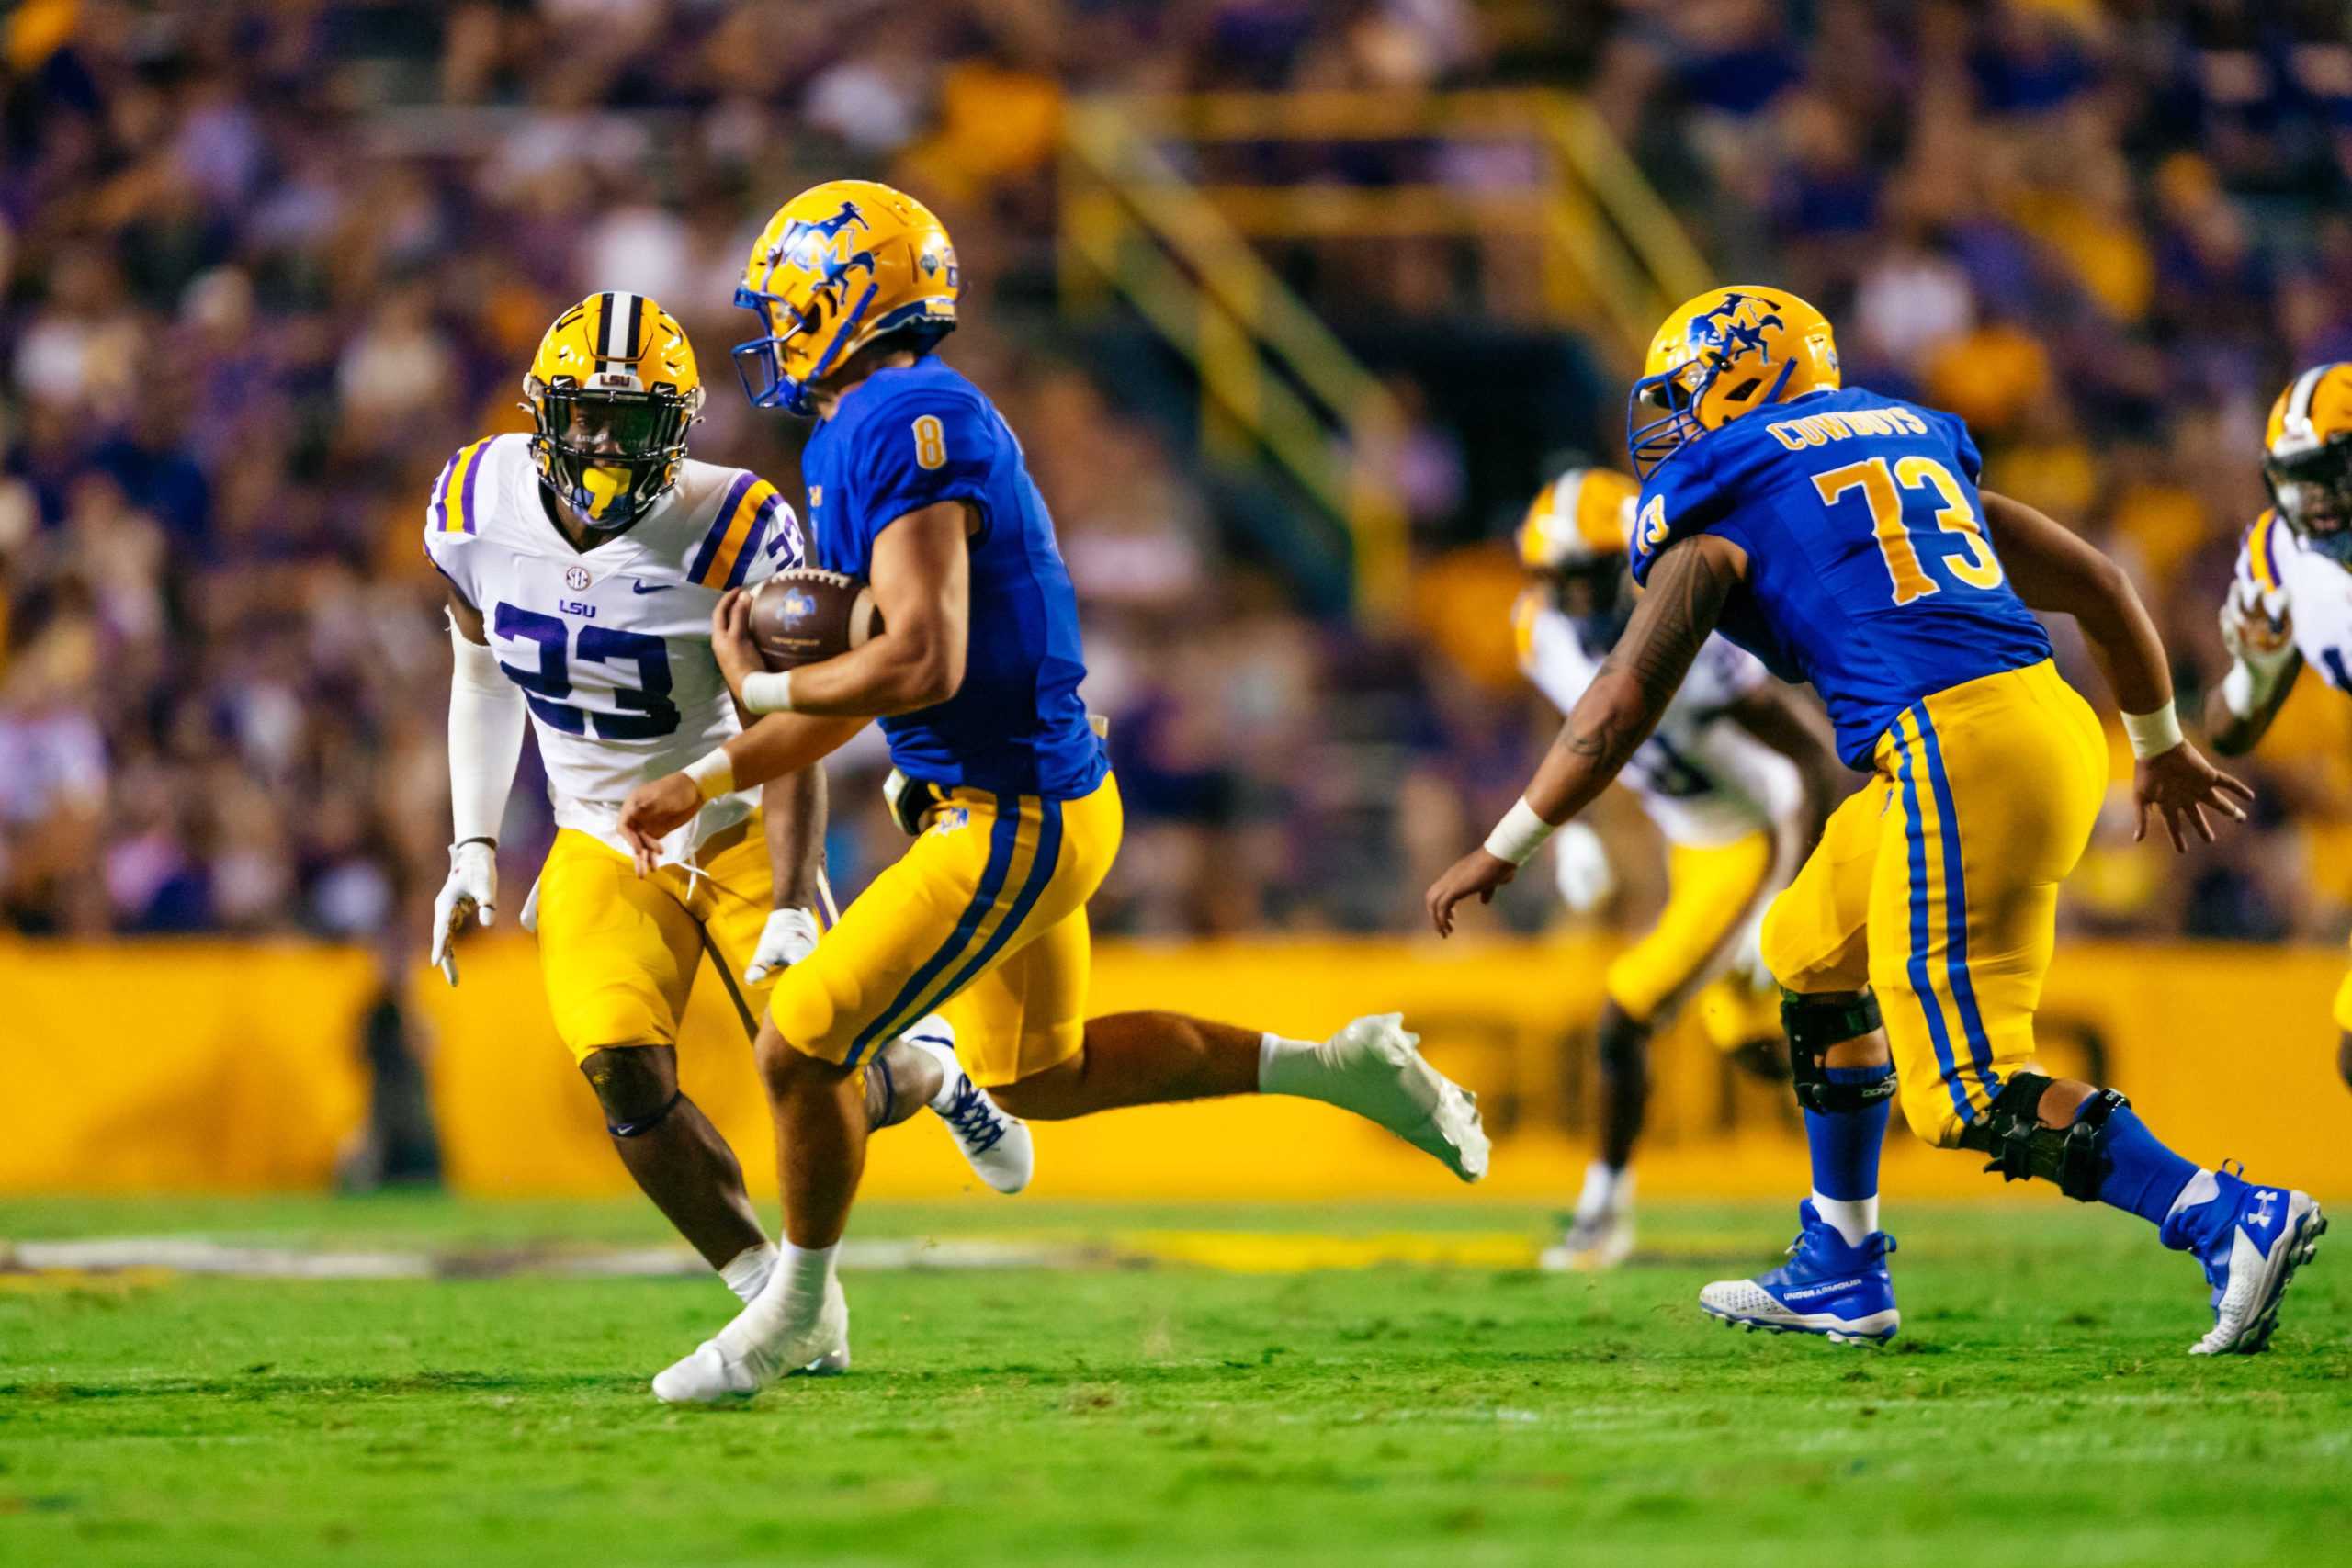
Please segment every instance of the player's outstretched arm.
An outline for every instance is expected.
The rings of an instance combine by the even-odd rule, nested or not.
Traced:
[[[1669,546],[1650,569],[1646,589],[1623,636],[1571,712],[1521,800],[1479,849],[1470,852],[1430,886],[1424,900],[1434,927],[1442,937],[1452,932],[1455,905],[1474,895],[1487,903],[1554,830],[1599,796],[1653,729],[1718,620],[1730,592],[1746,573],[1746,552],[1720,536],[1702,534]]]
[[[690,819],[706,801],[812,768],[865,727],[865,718],[821,718],[797,713],[770,714],[688,768],[639,784],[623,804],[617,829],[634,853],[639,876],[650,874],[658,863],[662,840]]]
[[[2099,660],[2120,704],[2137,760],[2135,839],[2144,839],[2150,810],[2158,811],[2176,850],[2186,852],[2188,828],[2210,843],[2215,840],[2207,809],[2244,821],[2253,791],[2240,780],[2214,769],[2180,733],[2167,660],[2159,636],[2127,574],[2097,549],[2030,505],[1984,491],[1981,497],[1993,542],[2012,585],[2030,609],[2073,615]]]
[[[519,758],[526,719],[522,694],[503,673],[479,612],[452,587],[447,592],[453,658],[447,734],[453,828],[450,873],[435,900],[429,960],[454,987],[459,977],[452,945],[457,931],[477,915],[485,927],[494,922],[496,892],[495,842]]]

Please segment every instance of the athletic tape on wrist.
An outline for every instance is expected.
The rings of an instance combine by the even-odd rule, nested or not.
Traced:
[[[2162,707],[2147,714],[2122,714],[2122,723],[2136,759],[2146,759],[2169,750],[2182,743],[2184,739],[2177,712],[2172,705],[2167,704]]]
[[[687,765],[682,772],[694,782],[704,799],[710,800],[733,792],[734,786],[731,761],[723,744]]]
[[[1555,825],[1544,821],[1521,796],[1490,832],[1484,846],[1487,852],[1516,866],[1522,866],[1555,830]]]
[[[745,707],[755,713],[789,712],[792,708],[791,687],[792,671],[773,672],[758,672],[747,676],[742,682],[741,696]]]

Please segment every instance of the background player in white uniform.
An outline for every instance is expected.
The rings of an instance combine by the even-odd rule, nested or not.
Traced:
[[[1642,1127],[1647,1088],[1646,1047],[1653,1033],[1695,1000],[1711,1041],[1746,1068],[1770,1079],[1788,1077],[1774,982],[1762,964],[1757,939],[1764,908],[1788,879],[1845,783],[1823,721],[1749,655],[1718,636],[1709,637],[1656,729],[1620,775],[1668,843],[1669,899],[1652,931],[1611,964],[1596,1037],[1603,1100],[1600,1145],[1565,1238],[1543,1255],[1546,1268],[1601,1269],[1621,1262],[1634,1247],[1632,1155]],[[1604,468],[1570,468],[1539,493],[1516,535],[1520,559],[1532,579],[1514,607],[1514,632],[1521,670],[1563,715],[1573,709],[1611,650],[1632,608],[1627,547],[1638,488],[1630,478]],[[1615,882],[1599,835],[1572,824],[1556,837],[1555,865],[1564,899],[1581,913],[1604,902]]]
[[[2224,755],[2243,754],[2260,741],[2307,664],[2337,691],[2352,693],[2352,362],[2312,367],[2296,378],[2273,406],[2267,428],[2264,475],[2275,504],[2249,528],[2239,555],[2233,587],[2221,613],[2222,635],[2234,660],[2226,680],[2208,698],[2205,720],[2215,750]],[[2352,975],[2347,975],[2335,999],[2333,1016],[2339,1033],[2339,1072],[2352,1085]]]
[[[690,987],[706,950],[752,1038],[774,977],[817,944],[823,811],[822,777],[815,769],[712,800],[663,843],[663,865],[641,880],[616,827],[620,804],[639,782],[671,773],[741,731],[739,715],[709,648],[711,611],[722,592],[804,562],[799,521],[774,487],[752,473],[686,459],[685,436],[703,400],[698,371],[684,330],[650,299],[611,291],[588,297],[548,328],[524,384],[537,434],[493,435],[459,450],[435,484],[425,519],[425,553],[447,581],[454,655],[449,734],[454,836],[451,874],[436,903],[432,960],[458,983],[451,937],[473,914],[491,924],[496,902],[495,845],[529,715],[560,829],[522,921],[536,930],[554,1024],[601,1100],[616,1151],[637,1182],[739,1295],[755,1296],[775,1257],[728,1144],[679,1088],[673,1043]],[[882,1053],[866,1086],[879,1123],[897,1120],[960,1083],[945,1119],[986,1180],[1016,1190],[1029,1175],[1029,1136],[962,1077],[944,1023],[932,1017]]]

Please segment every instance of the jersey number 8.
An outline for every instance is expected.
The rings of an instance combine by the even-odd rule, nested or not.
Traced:
[[[939,417],[924,413],[910,423],[916,446],[916,459],[919,466],[925,470],[936,470],[946,461],[944,429]]]
[[[1929,576],[1921,560],[1905,513],[1912,503],[1903,492],[1909,491],[1929,502],[1940,501],[1932,516],[1938,532],[1959,535],[1960,548],[1938,555],[1938,563],[1962,585],[1988,590],[2001,585],[2004,574],[1984,535],[1983,526],[1963,487],[1942,462],[1916,455],[1901,457],[1891,468],[1886,457],[1877,457],[1815,475],[1814,483],[1825,506],[1835,507],[1849,491],[1861,490],[1870,511],[1875,537],[1892,581],[1894,604],[1900,605],[1939,592],[1942,585]]]

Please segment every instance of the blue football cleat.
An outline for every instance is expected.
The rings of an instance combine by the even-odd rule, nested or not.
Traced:
[[[2186,1239],[2201,1264],[2211,1290],[2214,1327],[2189,1349],[2195,1355],[2253,1354],[2265,1350],[2277,1325],[2280,1300],[2299,1266],[2311,1261],[2328,1223],[2319,1204],[2307,1193],[2290,1189],[2256,1185],[2242,1179],[2242,1168],[2216,1173],[2214,1197],[2169,1219],[2165,1230]]]
[[[1885,1258],[1896,1245],[1884,1232],[1875,1232],[1858,1246],[1849,1245],[1837,1229],[1822,1220],[1810,1199],[1800,1203],[1801,1229],[1783,1266],[1756,1279],[1713,1282],[1700,1292],[1701,1308],[1726,1325],[1776,1332],[1820,1334],[1838,1343],[1884,1342],[1895,1336],[1900,1319]]]

